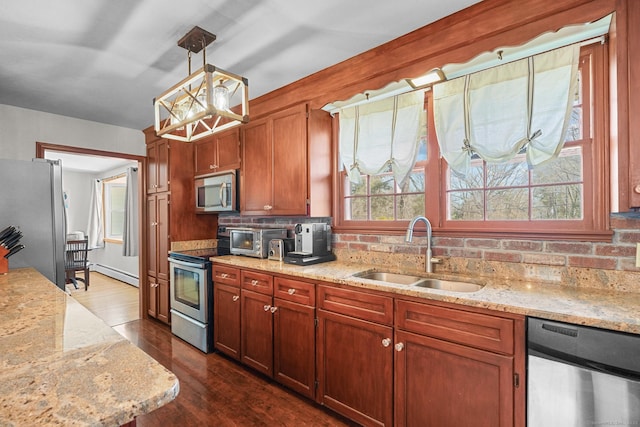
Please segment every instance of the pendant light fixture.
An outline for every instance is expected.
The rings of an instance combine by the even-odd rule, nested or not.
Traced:
[[[248,79],[206,63],[206,47],[216,39],[215,35],[196,26],[178,41],[178,45],[188,51],[188,76],[184,79],[154,99],[155,125],[156,134],[165,138],[189,142],[249,122]],[[191,54],[203,51],[203,67],[191,74]]]

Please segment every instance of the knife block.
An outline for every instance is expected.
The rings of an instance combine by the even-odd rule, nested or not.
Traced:
[[[6,274],[8,271],[8,259],[3,257],[9,252],[9,251],[4,248],[4,247],[0,246],[0,274]]]

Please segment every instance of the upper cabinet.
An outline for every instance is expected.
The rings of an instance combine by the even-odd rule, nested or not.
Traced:
[[[241,181],[240,195],[241,213],[248,215],[296,215],[331,216],[331,120],[329,114],[323,111],[308,111],[307,104],[300,104],[251,123],[243,127]]]
[[[168,140],[159,138],[147,143],[147,156],[148,160],[147,175],[147,193],[152,193],[168,191],[169,189],[169,144]]]
[[[240,132],[237,127],[194,142],[195,170],[195,175],[205,175],[223,171],[239,169],[241,164],[240,155]]]

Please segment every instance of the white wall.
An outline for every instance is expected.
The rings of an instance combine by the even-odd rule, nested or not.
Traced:
[[[144,137],[142,130],[126,128],[26,109],[0,104],[0,158],[30,160],[35,157],[35,143],[40,142],[137,155],[146,156]]]

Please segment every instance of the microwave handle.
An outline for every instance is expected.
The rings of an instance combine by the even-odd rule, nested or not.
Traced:
[[[222,208],[223,207],[227,207],[227,187],[226,183],[222,183],[220,186],[220,190],[219,195]]]

